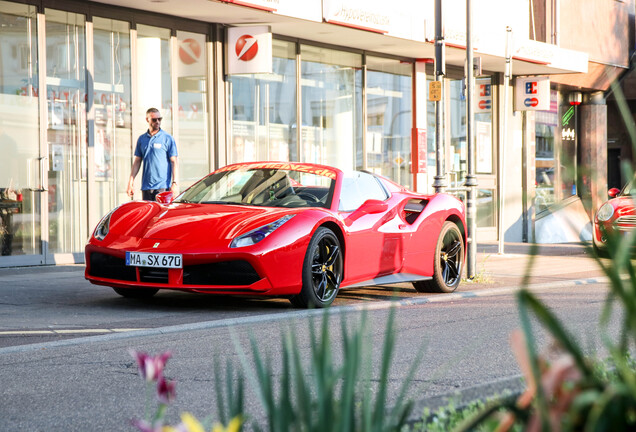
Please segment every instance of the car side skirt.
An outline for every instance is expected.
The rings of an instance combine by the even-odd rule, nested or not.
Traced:
[[[367,286],[382,285],[398,283],[403,283],[419,281],[432,279],[432,277],[427,277],[419,275],[406,273],[399,273],[395,274],[389,275],[375,278],[359,282],[349,285],[343,285],[342,288],[350,288]]]

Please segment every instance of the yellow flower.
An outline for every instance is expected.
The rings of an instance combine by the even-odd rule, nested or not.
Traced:
[[[212,432],[239,432],[242,424],[242,420],[241,416],[237,416],[232,419],[228,425],[226,429],[222,424],[218,423],[213,427]]]
[[[184,426],[188,432],[205,432],[203,425],[191,414],[185,411],[181,416],[181,424],[179,428],[169,427],[164,427],[162,432],[182,432]],[[231,420],[226,429],[221,423],[215,424],[211,432],[239,432],[243,422],[241,416],[237,416]]]
[[[181,416],[182,423],[186,428],[188,432],[205,432],[205,431],[201,423],[191,414],[187,412],[183,412]]]

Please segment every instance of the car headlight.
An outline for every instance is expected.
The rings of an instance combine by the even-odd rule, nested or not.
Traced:
[[[115,210],[115,208],[102,218],[94,230],[93,237],[98,240],[104,240],[109,231],[109,228],[111,216]]]
[[[230,246],[231,248],[235,248],[253,245],[261,241],[290,219],[296,215],[287,215],[269,224],[262,226],[233,239]]]
[[[596,216],[599,221],[603,222],[607,221],[612,217],[614,213],[614,209],[612,205],[608,203],[605,203],[598,211]]]

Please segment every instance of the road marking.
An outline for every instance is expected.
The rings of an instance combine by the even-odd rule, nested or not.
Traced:
[[[231,318],[154,328],[136,329],[120,332],[109,329],[108,333],[32,344],[11,346],[0,348],[0,355],[30,352],[40,350],[82,345],[82,344],[106,342],[152,336],[162,336],[189,331],[209,330],[215,328],[231,327],[238,325],[252,325],[279,320],[289,320],[328,315],[332,316],[344,314],[348,312],[386,310],[397,308],[447,302],[478,297],[486,297],[511,294],[520,291],[521,285],[436,295],[429,297],[419,297],[400,300],[390,300],[352,305],[335,306],[326,310],[320,309],[298,310],[287,313],[268,314],[244,317]],[[530,291],[537,292],[551,291],[560,288],[609,283],[609,278],[605,277],[593,278],[536,284],[526,286]]]
[[[18,330],[0,331],[0,336],[7,336],[20,335],[24,336],[39,335],[59,335],[82,334],[93,334],[116,333],[120,333],[133,331],[146,330],[145,328],[123,328],[119,329],[62,329],[40,330]]]

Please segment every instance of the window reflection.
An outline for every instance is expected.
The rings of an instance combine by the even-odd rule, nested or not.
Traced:
[[[94,43],[93,47],[95,68],[94,93],[95,121],[94,157],[98,210],[99,215],[105,214],[109,209],[129,199],[125,193],[132,155],[131,108],[131,61],[129,23],[104,18],[94,17]]]
[[[204,34],[178,31],[177,36],[179,55],[177,59],[178,95],[178,108],[179,133],[177,145],[179,153],[180,177],[179,182],[185,185],[191,184],[208,173],[209,169],[209,156],[208,127],[207,84],[206,77],[207,71],[206,38]]]
[[[47,139],[49,151],[48,191],[49,235],[49,251],[53,253],[69,253],[81,250],[87,230],[86,180],[87,176],[86,97],[85,20],[84,15],[50,9],[46,9],[47,97],[48,110]]]
[[[536,153],[535,204],[537,213],[542,211],[555,202],[555,192],[554,188],[555,180],[556,161],[555,156],[555,132],[557,128],[558,116],[557,100],[558,96],[557,91],[551,90],[551,97],[550,110],[546,111],[537,111],[535,119],[536,139]]]
[[[329,165],[344,169],[352,169],[356,164],[356,144],[362,125],[361,111],[362,65],[362,57],[356,54],[305,45],[301,45],[302,120],[301,141],[301,160]]]
[[[138,119],[142,119],[143,125],[146,126],[145,119],[146,110],[151,107],[159,108],[163,118],[161,128],[172,134],[173,114],[172,109],[173,103],[172,99],[171,68],[170,41],[170,29],[149,26],[138,24],[137,29],[137,75],[138,103],[135,109],[135,115]],[[137,134],[144,131],[133,131]]]
[[[407,187],[411,187],[411,166],[412,89],[412,64],[395,60],[368,56],[367,61],[367,130],[366,134],[367,162],[367,168],[371,171],[385,176]]]
[[[0,232],[0,255],[20,255],[41,253],[40,230],[40,193],[33,190],[40,188],[39,167],[39,126],[37,60],[36,7],[0,1],[0,52],[5,53],[15,53],[11,56],[4,55],[0,64],[0,142]]]
[[[296,73],[295,44],[274,39],[273,44],[273,74],[234,75],[230,77],[231,91],[230,109],[231,113],[231,126],[229,136],[229,152],[228,159],[231,163],[261,160],[272,160],[281,161],[298,160],[296,141]]]

